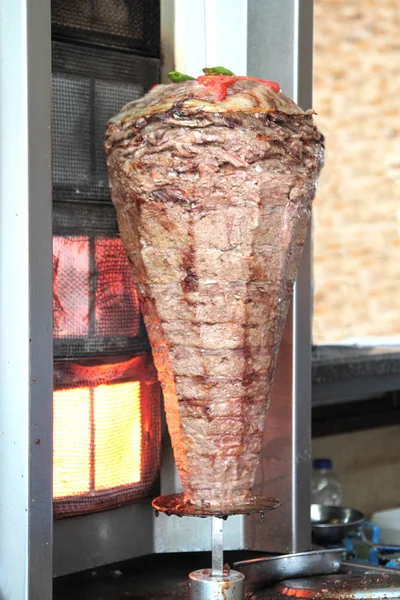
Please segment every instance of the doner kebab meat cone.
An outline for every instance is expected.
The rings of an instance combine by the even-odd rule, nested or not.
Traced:
[[[257,467],[277,357],[307,230],[318,176],[323,162],[323,138],[314,125],[311,111],[305,113],[272,82],[243,77],[212,75],[155,87],[142,98],[126,105],[107,125],[105,145],[111,187],[121,235],[131,266],[164,398],[168,426],[185,499],[197,506],[233,506],[249,501]]]

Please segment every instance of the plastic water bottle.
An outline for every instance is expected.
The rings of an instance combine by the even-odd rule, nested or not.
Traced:
[[[312,484],[311,496],[313,504],[336,506],[343,506],[343,491],[341,482],[337,476],[332,472],[332,461],[329,459],[317,459],[313,461]]]

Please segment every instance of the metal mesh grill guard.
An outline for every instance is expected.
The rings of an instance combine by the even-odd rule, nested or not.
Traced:
[[[117,231],[114,208],[109,204],[77,202],[55,202],[54,206],[53,219],[53,318],[54,352],[55,358],[70,359],[116,355],[126,353],[137,354],[150,352],[150,348],[139,310],[137,295],[130,274],[130,266]]]
[[[54,514],[56,518],[113,508],[147,496],[155,491],[158,481],[160,437],[160,391],[155,370],[150,356],[139,356],[129,360],[99,364],[92,360],[78,362],[56,362],[54,372],[54,398],[53,403],[54,419],[53,482]]]
[[[65,39],[89,42],[93,44],[104,44],[136,50],[154,56],[158,56],[160,50],[159,17],[159,1],[155,0],[67,0],[52,0],[52,25],[53,35]]]
[[[115,212],[110,200],[107,172],[103,149],[103,137],[107,121],[126,103],[141,96],[154,84],[159,82],[160,70],[159,47],[159,0],[52,0],[52,72],[53,218],[53,267],[54,411],[54,513],[57,518],[113,508],[157,493],[160,448],[160,390],[152,360],[147,336],[140,313],[136,291],[130,276],[130,266],[119,237]]]
[[[92,199],[109,201],[109,188],[106,165],[103,150],[103,137],[108,119],[119,111],[124,104],[140,97],[154,84],[160,80],[160,61],[153,58],[139,57],[135,55],[102,48],[83,47],[54,41],[52,47],[53,74],[52,89],[52,128],[54,200]]]

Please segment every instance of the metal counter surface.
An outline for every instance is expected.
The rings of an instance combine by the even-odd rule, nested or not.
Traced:
[[[318,437],[400,424],[400,347],[388,346],[375,346],[365,347],[337,345],[323,345],[312,348],[312,435]]]
[[[397,375],[400,382],[400,347],[390,346],[378,346],[366,347],[338,345],[321,345],[313,347],[312,354],[312,375],[313,383],[323,383],[346,378],[372,376]]]
[[[190,553],[183,554],[155,555],[112,565],[93,571],[87,571],[55,579],[53,600],[112,600],[188,600],[188,575],[191,571],[211,565],[211,553]],[[400,583],[400,574],[393,573],[393,570],[345,561],[342,565],[341,572],[351,575],[370,573],[386,576],[398,576]],[[284,597],[272,587],[251,595],[246,593],[246,598],[254,600],[280,600]],[[228,552],[224,553],[225,562],[231,565],[237,560],[259,556],[263,553],[248,552]]]
[[[313,406],[343,402],[371,397],[393,391],[400,391],[400,347],[383,346],[379,347],[365,347],[332,345],[313,346],[312,355]]]
[[[188,574],[194,570],[211,567],[211,553],[195,553],[154,555],[129,561],[54,579],[53,600],[186,600],[188,589]],[[243,551],[241,552],[224,552],[224,562],[232,565],[235,561],[262,555],[264,553]]]

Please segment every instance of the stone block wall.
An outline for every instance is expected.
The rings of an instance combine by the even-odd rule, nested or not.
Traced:
[[[320,180],[314,216],[314,343],[323,343],[340,340],[351,335],[375,336],[400,334],[400,2],[396,0],[315,0],[315,77],[314,108],[317,113],[317,124],[326,137],[326,165]]]

